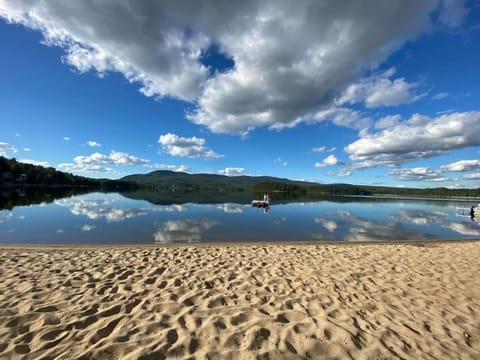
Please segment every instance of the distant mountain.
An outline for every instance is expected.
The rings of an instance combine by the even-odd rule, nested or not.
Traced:
[[[383,195],[437,197],[480,197],[480,189],[414,188],[409,188],[340,184],[324,184],[267,176],[228,176],[213,174],[192,174],[162,170],[156,171],[146,174],[139,174],[126,176],[118,180],[89,178],[58,171],[52,167],[45,167],[18,162],[15,158],[10,159],[0,156],[0,189],[10,189],[31,187],[54,188],[74,188],[89,191],[125,191],[156,192],[155,201],[170,201],[171,196],[159,193],[185,192],[191,194],[175,194],[183,200],[195,197],[200,201],[209,201],[214,193],[217,199],[219,193],[227,193],[224,198],[242,200],[251,197],[240,192],[262,193],[269,192],[272,196],[286,194],[297,198],[311,196],[366,195]]]
[[[287,185],[291,187],[305,188],[310,187],[319,186],[319,183],[292,180],[281,178],[266,176],[229,176],[213,174],[192,174],[162,170],[158,170],[147,174],[140,174],[125,176],[119,180],[129,182],[134,182],[144,186],[176,188],[181,189],[215,189],[220,190],[225,189],[234,190],[258,188],[259,191],[262,184],[277,184]]]
[[[269,192],[274,193],[284,193],[297,194],[294,196],[323,196],[354,195],[366,196],[377,195],[412,196],[433,197],[480,197],[480,189],[417,188],[410,188],[375,186],[346,184],[342,183],[336,184],[321,184],[313,182],[300,181],[267,176],[228,176],[213,174],[189,174],[181,172],[165,171],[155,171],[150,173],[125,176],[120,181],[128,183],[136,183],[143,191],[180,192],[190,192],[190,198],[193,191],[198,193],[194,196],[210,199],[208,192],[228,192],[232,197],[234,192],[243,192],[247,191],[255,193]],[[155,199],[160,202],[165,200],[163,195],[156,195]]]

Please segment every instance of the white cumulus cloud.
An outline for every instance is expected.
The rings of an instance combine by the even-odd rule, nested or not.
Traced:
[[[244,168],[238,167],[228,167],[217,172],[220,174],[228,176],[238,176],[243,174],[245,170]]]
[[[187,116],[192,122],[208,127],[212,132],[245,133],[256,127],[268,127],[279,128],[309,120],[319,109],[331,107],[334,101],[343,90],[380,64],[407,41],[414,39],[431,28],[432,20],[448,26],[458,25],[463,20],[464,8],[449,1],[406,1],[401,0],[333,1],[304,0],[300,1],[254,0],[218,2],[211,0],[198,1],[188,0],[149,2],[130,0],[106,0],[94,2],[53,0],[47,1],[17,0],[3,0],[0,4],[0,15],[9,22],[18,23],[41,32],[47,45],[58,46],[65,50],[63,61],[81,73],[92,70],[102,75],[108,72],[119,72],[129,81],[139,85],[141,92],[147,96],[179,98],[194,103],[195,107]],[[385,94],[369,94],[365,103],[371,107],[411,100],[413,86],[400,78],[377,84],[389,90]],[[214,45],[220,53],[233,60],[233,67],[224,71],[215,71],[203,63],[203,57]],[[440,19],[431,15],[441,11]]]
[[[321,147],[316,147],[312,148],[311,152],[312,151],[313,152],[322,153],[326,151],[326,147],[324,146],[319,146]]]
[[[315,167],[318,168],[322,168],[328,166],[333,166],[339,164],[339,160],[332,154],[327,157],[320,162],[315,163]]]
[[[108,155],[97,152],[92,154],[88,156],[78,156],[74,158],[74,162],[77,164],[104,165],[102,164],[125,165],[141,165],[146,164],[150,161],[122,152],[112,151]]]
[[[431,96],[431,99],[436,100],[440,100],[448,97],[448,93],[446,92],[440,92],[442,93],[433,94],[435,95]]]
[[[480,112],[464,112],[447,114],[434,118],[416,114],[406,121],[378,132],[372,133],[365,131],[360,131],[360,139],[348,145],[344,149],[349,155],[355,169],[385,165],[397,165],[446,153],[452,150],[476,146],[480,146]]]
[[[460,25],[468,12],[465,6],[466,0],[442,0],[442,7],[440,15],[440,21],[445,24],[451,27],[455,27]]]
[[[384,117],[380,119],[375,122],[375,128],[378,129],[383,129],[391,127],[398,125],[401,121],[402,119],[400,115],[390,115]]]
[[[104,154],[97,152],[87,156],[77,156],[73,159],[74,163],[62,163],[57,166],[60,170],[70,172],[108,173],[115,170],[105,165],[129,166],[138,165],[144,165],[149,163],[149,161],[123,152],[111,151],[110,154]]]
[[[95,141],[89,140],[91,141],[87,141],[87,145],[91,147],[101,147],[101,144]]]
[[[472,180],[480,180],[480,173],[473,173],[471,174],[467,174],[463,176],[465,179]]]
[[[341,108],[333,107],[328,109],[320,111],[314,114],[312,118],[308,120],[309,123],[329,121],[338,126],[356,129],[359,130],[367,128],[372,125],[372,121],[369,117],[364,117],[359,111],[355,111],[347,108]]]
[[[191,168],[185,165],[164,164],[163,164],[148,164],[144,165],[146,168],[155,169],[169,170],[179,172],[190,172]]]
[[[362,79],[357,83],[349,85],[341,96],[336,102],[340,105],[347,103],[351,103],[363,102],[367,108],[375,108],[385,106],[394,106],[402,104],[409,103],[419,100],[425,94],[419,94],[415,91],[419,85],[415,83],[408,83],[404,78],[390,79],[395,73],[395,69],[392,68],[382,73],[373,75],[369,77]]]
[[[442,182],[452,180],[447,177],[443,176],[441,172],[432,170],[428,167],[417,167],[413,168],[396,168],[389,170],[388,174],[394,176],[399,180],[404,181],[417,181],[438,182]]]
[[[282,165],[283,166],[288,166],[288,163],[284,161],[279,157],[280,158],[276,158],[274,161],[274,163],[277,163]]]
[[[15,153],[17,152],[16,148],[12,145],[8,143],[4,142],[0,142],[0,156],[7,156],[7,152],[11,152]]]
[[[189,138],[179,136],[171,133],[167,133],[159,137],[158,143],[162,145],[164,151],[173,156],[185,157],[194,158],[215,159],[223,157],[223,155],[217,153],[205,147],[206,140],[202,138],[198,138],[194,136]]]
[[[61,163],[57,165],[58,169],[65,172],[69,172],[96,173],[109,173],[115,170],[112,168],[99,165],[85,164],[63,163]]]
[[[315,147],[311,149],[311,151],[317,153],[332,152],[336,150],[336,147],[327,148],[326,146],[322,146],[318,147]]]
[[[472,160],[463,160],[452,163],[446,165],[442,165],[440,168],[444,171],[453,172],[463,172],[475,170],[480,170],[480,160],[476,159]]]
[[[49,162],[44,161],[40,161],[29,159],[19,159],[21,160],[17,160],[20,162],[33,165],[45,167],[50,167],[51,165],[50,166]]]

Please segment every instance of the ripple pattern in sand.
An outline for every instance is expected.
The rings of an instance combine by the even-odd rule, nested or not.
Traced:
[[[480,243],[446,244],[421,245],[367,245],[345,246],[323,245],[256,245],[114,248],[1,248],[0,286],[0,359],[71,359],[237,359],[413,359],[480,358],[480,309],[478,303],[480,292]]]

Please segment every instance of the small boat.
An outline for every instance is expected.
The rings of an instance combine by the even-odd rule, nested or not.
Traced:
[[[264,194],[263,199],[264,200],[253,200],[251,203],[252,206],[255,207],[265,208],[269,207],[269,205],[270,199],[268,194]]]

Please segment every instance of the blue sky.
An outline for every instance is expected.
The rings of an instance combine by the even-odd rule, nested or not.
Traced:
[[[114,178],[161,169],[233,175],[267,175],[329,183],[373,184],[416,187],[480,187],[480,3],[476,1],[399,1],[343,1],[246,1],[239,4],[203,1],[140,2],[123,0],[94,3],[67,1],[0,1],[0,154],[86,176]]]

